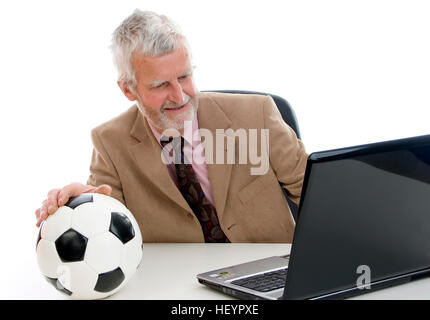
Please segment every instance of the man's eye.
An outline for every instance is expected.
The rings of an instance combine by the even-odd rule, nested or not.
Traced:
[[[164,86],[165,86],[166,83],[164,82],[165,83],[161,83],[159,84],[154,86],[154,88],[160,88]]]

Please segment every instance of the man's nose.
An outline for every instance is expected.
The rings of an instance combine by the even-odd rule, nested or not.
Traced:
[[[179,83],[180,82],[175,82],[171,84],[168,100],[173,102],[177,104],[181,104],[185,101],[185,97],[182,87]]]

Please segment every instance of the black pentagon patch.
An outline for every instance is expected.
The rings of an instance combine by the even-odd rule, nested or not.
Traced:
[[[83,261],[85,253],[88,240],[85,236],[72,229],[69,229],[60,236],[55,242],[56,249],[59,256],[62,262],[68,262]]]
[[[84,203],[93,202],[93,195],[87,194],[81,194],[81,195],[69,199],[69,201],[64,205],[69,207],[72,209],[74,209],[80,205]]]
[[[94,290],[100,292],[109,292],[113,290],[119,286],[123,281],[125,279],[125,275],[119,267],[114,270],[110,271],[106,273],[99,274],[97,282],[95,286]]]
[[[131,222],[127,216],[125,214],[117,212],[112,212],[111,215],[111,222],[109,230],[112,233],[124,244],[134,238],[135,234],[134,229]]]
[[[73,295],[72,294],[72,292],[63,287],[63,286],[58,279],[54,278],[50,278],[45,276],[45,279],[51,284],[59,291],[69,296]]]

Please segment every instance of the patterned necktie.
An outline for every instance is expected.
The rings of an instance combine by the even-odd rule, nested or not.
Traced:
[[[161,137],[161,143],[163,147],[167,144],[173,141],[173,150],[175,150],[175,166],[179,189],[200,223],[204,234],[205,242],[230,242],[220,227],[215,207],[210,204],[203,191],[190,162],[185,158],[184,151],[184,137],[177,138],[167,137]]]

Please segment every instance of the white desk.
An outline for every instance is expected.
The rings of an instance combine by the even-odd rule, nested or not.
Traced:
[[[272,255],[284,255],[289,253],[291,245],[251,244],[144,244],[143,261],[139,270],[123,290],[110,298],[115,299],[231,299],[231,297],[210,289],[197,282],[196,275],[200,273],[265,257]]]
[[[194,300],[231,299],[231,297],[212,290],[198,283],[196,279],[196,274],[214,269],[275,255],[283,255],[289,253],[291,245],[275,244],[145,244],[142,263],[138,271],[126,286],[119,292],[108,299],[133,299]],[[20,279],[13,278],[15,291],[8,291],[2,299],[69,299],[55,290],[51,285],[46,282],[40,274],[34,257],[28,257],[32,264],[25,267],[28,272],[20,272]],[[354,299],[430,299],[430,277],[421,280],[355,297]],[[17,266],[17,271],[21,267]]]

